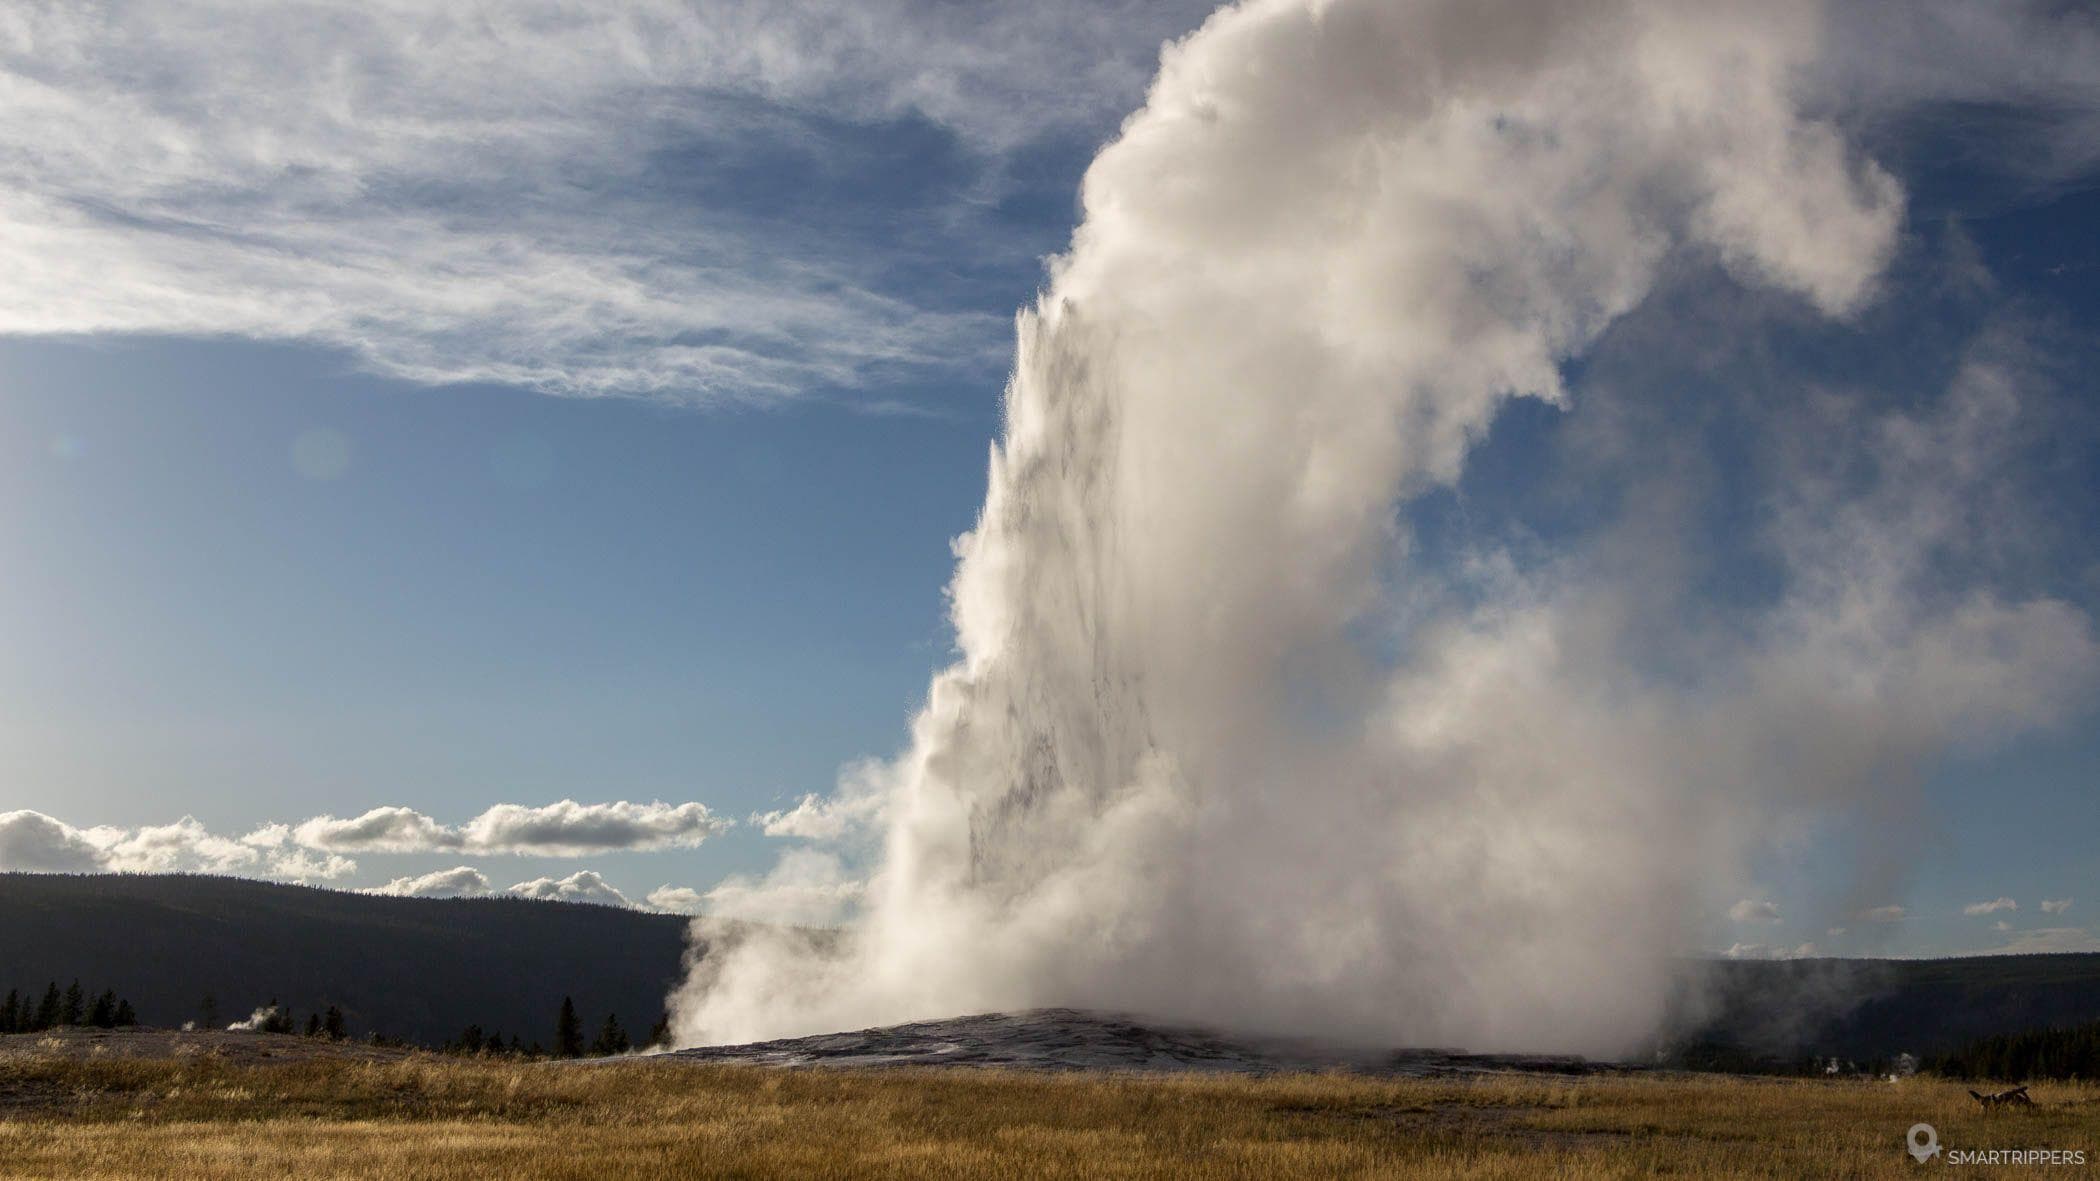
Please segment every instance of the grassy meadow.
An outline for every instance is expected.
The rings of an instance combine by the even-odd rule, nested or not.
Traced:
[[[1902,1149],[1905,1130],[1920,1120],[1937,1125],[1943,1146],[2082,1148],[2100,1168],[2100,1089],[2088,1084],[2037,1086],[2038,1112],[1982,1115],[1960,1085],[1923,1078],[1892,1082],[1756,1080],[1704,1075],[1532,1076],[1397,1081],[1338,1075],[1263,1078],[769,1069],[636,1060],[606,1065],[529,1063],[416,1054],[388,1061],[324,1058],[261,1064],[199,1054],[157,1059],[18,1057],[0,1061],[0,1176],[73,1178],[906,1177],[1276,1178],[1329,1177],[1912,1176],[1917,1167]]]

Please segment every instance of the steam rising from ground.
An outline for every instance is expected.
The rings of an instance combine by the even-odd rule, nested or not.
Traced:
[[[1417,566],[1400,506],[1458,479],[1469,452],[1511,399],[1566,400],[1561,368],[1673,275],[1703,268],[1833,318],[1871,302],[1903,221],[1900,186],[1797,100],[1825,32],[1812,6],[1263,0],[1227,10],[1167,53],[1148,102],[1088,171],[1082,223],[1037,307],[1018,319],[1019,351],[980,523],[958,543],[952,607],[962,659],[935,679],[905,756],[832,800],[765,818],[769,831],[848,842],[857,820],[884,826],[861,917],[838,941],[723,927],[675,1003],[684,1042],[751,1040],[999,1008],[1063,1003],[1401,1043],[1614,1051],[1652,1031],[1688,933],[1744,891],[1744,858],[1797,808],[1867,798],[1916,773],[1946,744],[2044,723],[2087,681],[2096,654],[2085,617],[2062,602],[1944,577],[1944,557],[1967,544],[2019,424],[2023,348],[2015,333],[1979,341],[1950,388],[1920,411],[1828,406],[1826,430],[1770,461],[1790,477],[1751,539],[1783,571],[1779,591],[1730,628],[1701,628],[1673,555],[1688,526],[1662,510],[1634,513],[1542,562],[1488,550],[1434,574]]]

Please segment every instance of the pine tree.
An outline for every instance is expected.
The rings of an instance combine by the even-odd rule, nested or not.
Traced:
[[[199,1008],[199,1014],[202,1027],[206,1029],[220,1029],[220,1009],[214,994],[206,994],[201,1000]]]
[[[346,1037],[344,1015],[337,1005],[329,1005],[323,1023],[323,1031],[331,1041],[341,1041]]]
[[[310,1015],[305,1028],[305,1036],[312,1038],[317,1038],[321,1035],[322,1027],[322,1016],[317,1012]]]
[[[581,1027],[572,998],[565,995],[559,1013],[555,1041],[555,1054],[560,1057],[571,1058],[580,1056],[584,1050]]]
[[[107,990],[102,994],[98,995],[90,1005],[86,1017],[87,1023],[98,1028],[111,1028],[114,1024],[116,998],[113,990]]]
[[[61,994],[54,980],[47,986],[45,993],[38,1006],[31,1028],[36,1031],[47,1030],[58,1024],[62,1011]]]
[[[19,1032],[22,1021],[20,993],[15,989],[10,989],[5,999],[4,1003],[0,1003],[0,1034],[8,1034]]]
[[[591,1047],[593,1055],[608,1056],[626,1052],[631,1047],[628,1037],[618,1022],[616,1015],[608,1015]]]
[[[667,1013],[660,1016],[650,1031],[648,1045],[653,1047],[669,1048],[671,1040],[670,1021]]]
[[[138,1022],[135,1011],[128,1000],[120,998],[116,1007],[113,1024],[118,1027],[129,1027],[136,1026]]]
[[[267,1007],[268,1011],[259,1028],[259,1032],[268,1033],[289,1034],[295,1031],[294,1015],[287,1009],[281,1008],[273,997]]]
[[[85,1013],[85,998],[79,982],[76,978],[64,994],[60,1024],[71,1026],[76,1026],[82,1023]]]

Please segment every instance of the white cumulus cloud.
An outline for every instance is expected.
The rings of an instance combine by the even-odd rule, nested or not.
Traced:
[[[2017,910],[2017,902],[2011,898],[2002,896],[1993,900],[1973,903],[1962,908],[1965,916],[1979,916]]]
[[[1746,959],[1775,960],[1809,958],[1818,954],[1817,944],[1806,942],[1791,948],[1751,942],[1736,942],[1722,954],[1728,959]]]
[[[382,805],[348,820],[325,815],[304,821],[291,829],[291,839],[305,847],[327,851],[351,851],[375,853],[418,853],[458,847],[457,836],[429,817],[406,807]]]
[[[2052,900],[2043,900],[2040,904],[2040,908],[2044,914],[2058,915],[2064,913],[2070,909],[2073,900],[2068,898]]]
[[[186,816],[167,824],[127,828],[116,826],[79,828],[37,811],[19,810],[0,814],[0,870],[43,872],[104,872],[240,874],[303,881],[340,879],[356,871],[356,862],[342,855],[319,858],[285,846],[281,826],[266,826],[238,839],[214,834],[193,817]]]
[[[0,814],[0,870],[39,872],[91,872],[105,868],[104,850],[81,831],[39,812],[20,810]]]
[[[679,804],[616,802],[589,804],[566,800],[540,807],[499,803],[455,829],[407,807],[382,806],[346,820],[324,814],[293,827],[292,839],[302,846],[321,850],[390,853],[454,852],[572,857],[619,851],[643,851],[694,847],[731,826],[734,822],[714,816],[705,805],[693,802]]]
[[[702,894],[690,887],[675,887],[665,883],[650,892],[645,898],[649,906],[660,911],[679,914],[696,915],[703,913],[704,899]]]
[[[518,883],[508,888],[507,893],[532,900],[572,902],[624,908],[632,906],[627,897],[595,871],[583,870],[559,879],[544,877]]]
[[[1728,917],[1737,922],[1769,924],[1780,922],[1781,916],[1778,906],[1768,900],[1744,899],[1731,906]]]
[[[491,891],[490,879],[481,870],[463,865],[415,876],[396,877],[383,885],[366,889],[364,893],[407,897],[436,898],[480,897]]]

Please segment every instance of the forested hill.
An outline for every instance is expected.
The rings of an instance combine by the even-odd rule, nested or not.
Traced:
[[[210,876],[0,874],[0,986],[39,996],[48,981],[79,981],[90,996],[111,988],[134,1005],[142,1024],[170,1026],[204,1018],[204,998],[215,999],[218,1024],[233,1022],[274,997],[297,1018],[340,1005],[352,1037],[376,1032],[432,1046],[456,1037],[469,1025],[551,1045],[561,998],[572,995],[585,1030],[595,1030],[609,1012],[637,1039],[648,1032],[681,972],[686,921],[679,917],[588,905],[505,899],[434,900],[386,897]],[[1676,1064],[1733,1069],[1800,1068],[1809,1057],[1871,1060],[1945,1052],[1974,1039],[2100,1019],[2100,954],[1923,959],[1689,963],[1669,1045]]]
[[[1675,1038],[1676,1064],[1728,1069],[1800,1067],[1809,1058],[1870,1062],[1907,1054],[1922,1057],[1945,1053],[1974,1040],[2100,1020],[2100,954],[2070,953],[1905,960],[1819,959],[1708,962],[1689,973]]]
[[[218,1023],[233,1022],[274,997],[298,1016],[340,1005],[353,1037],[374,1031],[430,1045],[455,1037],[469,1024],[549,1043],[563,996],[570,995],[588,1029],[612,1012],[634,1034],[643,1035],[660,1016],[667,993],[681,975],[685,918],[590,905],[509,899],[421,899],[385,897],[216,876],[166,875],[71,875],[0,873],[0,996],[13,987],[35,996],[53,979],[63,987],[76,978],[91,992],[113,988],[133,1003],[142,1024],[170,1026],[205,1018],[205,998],[213,998]]]

